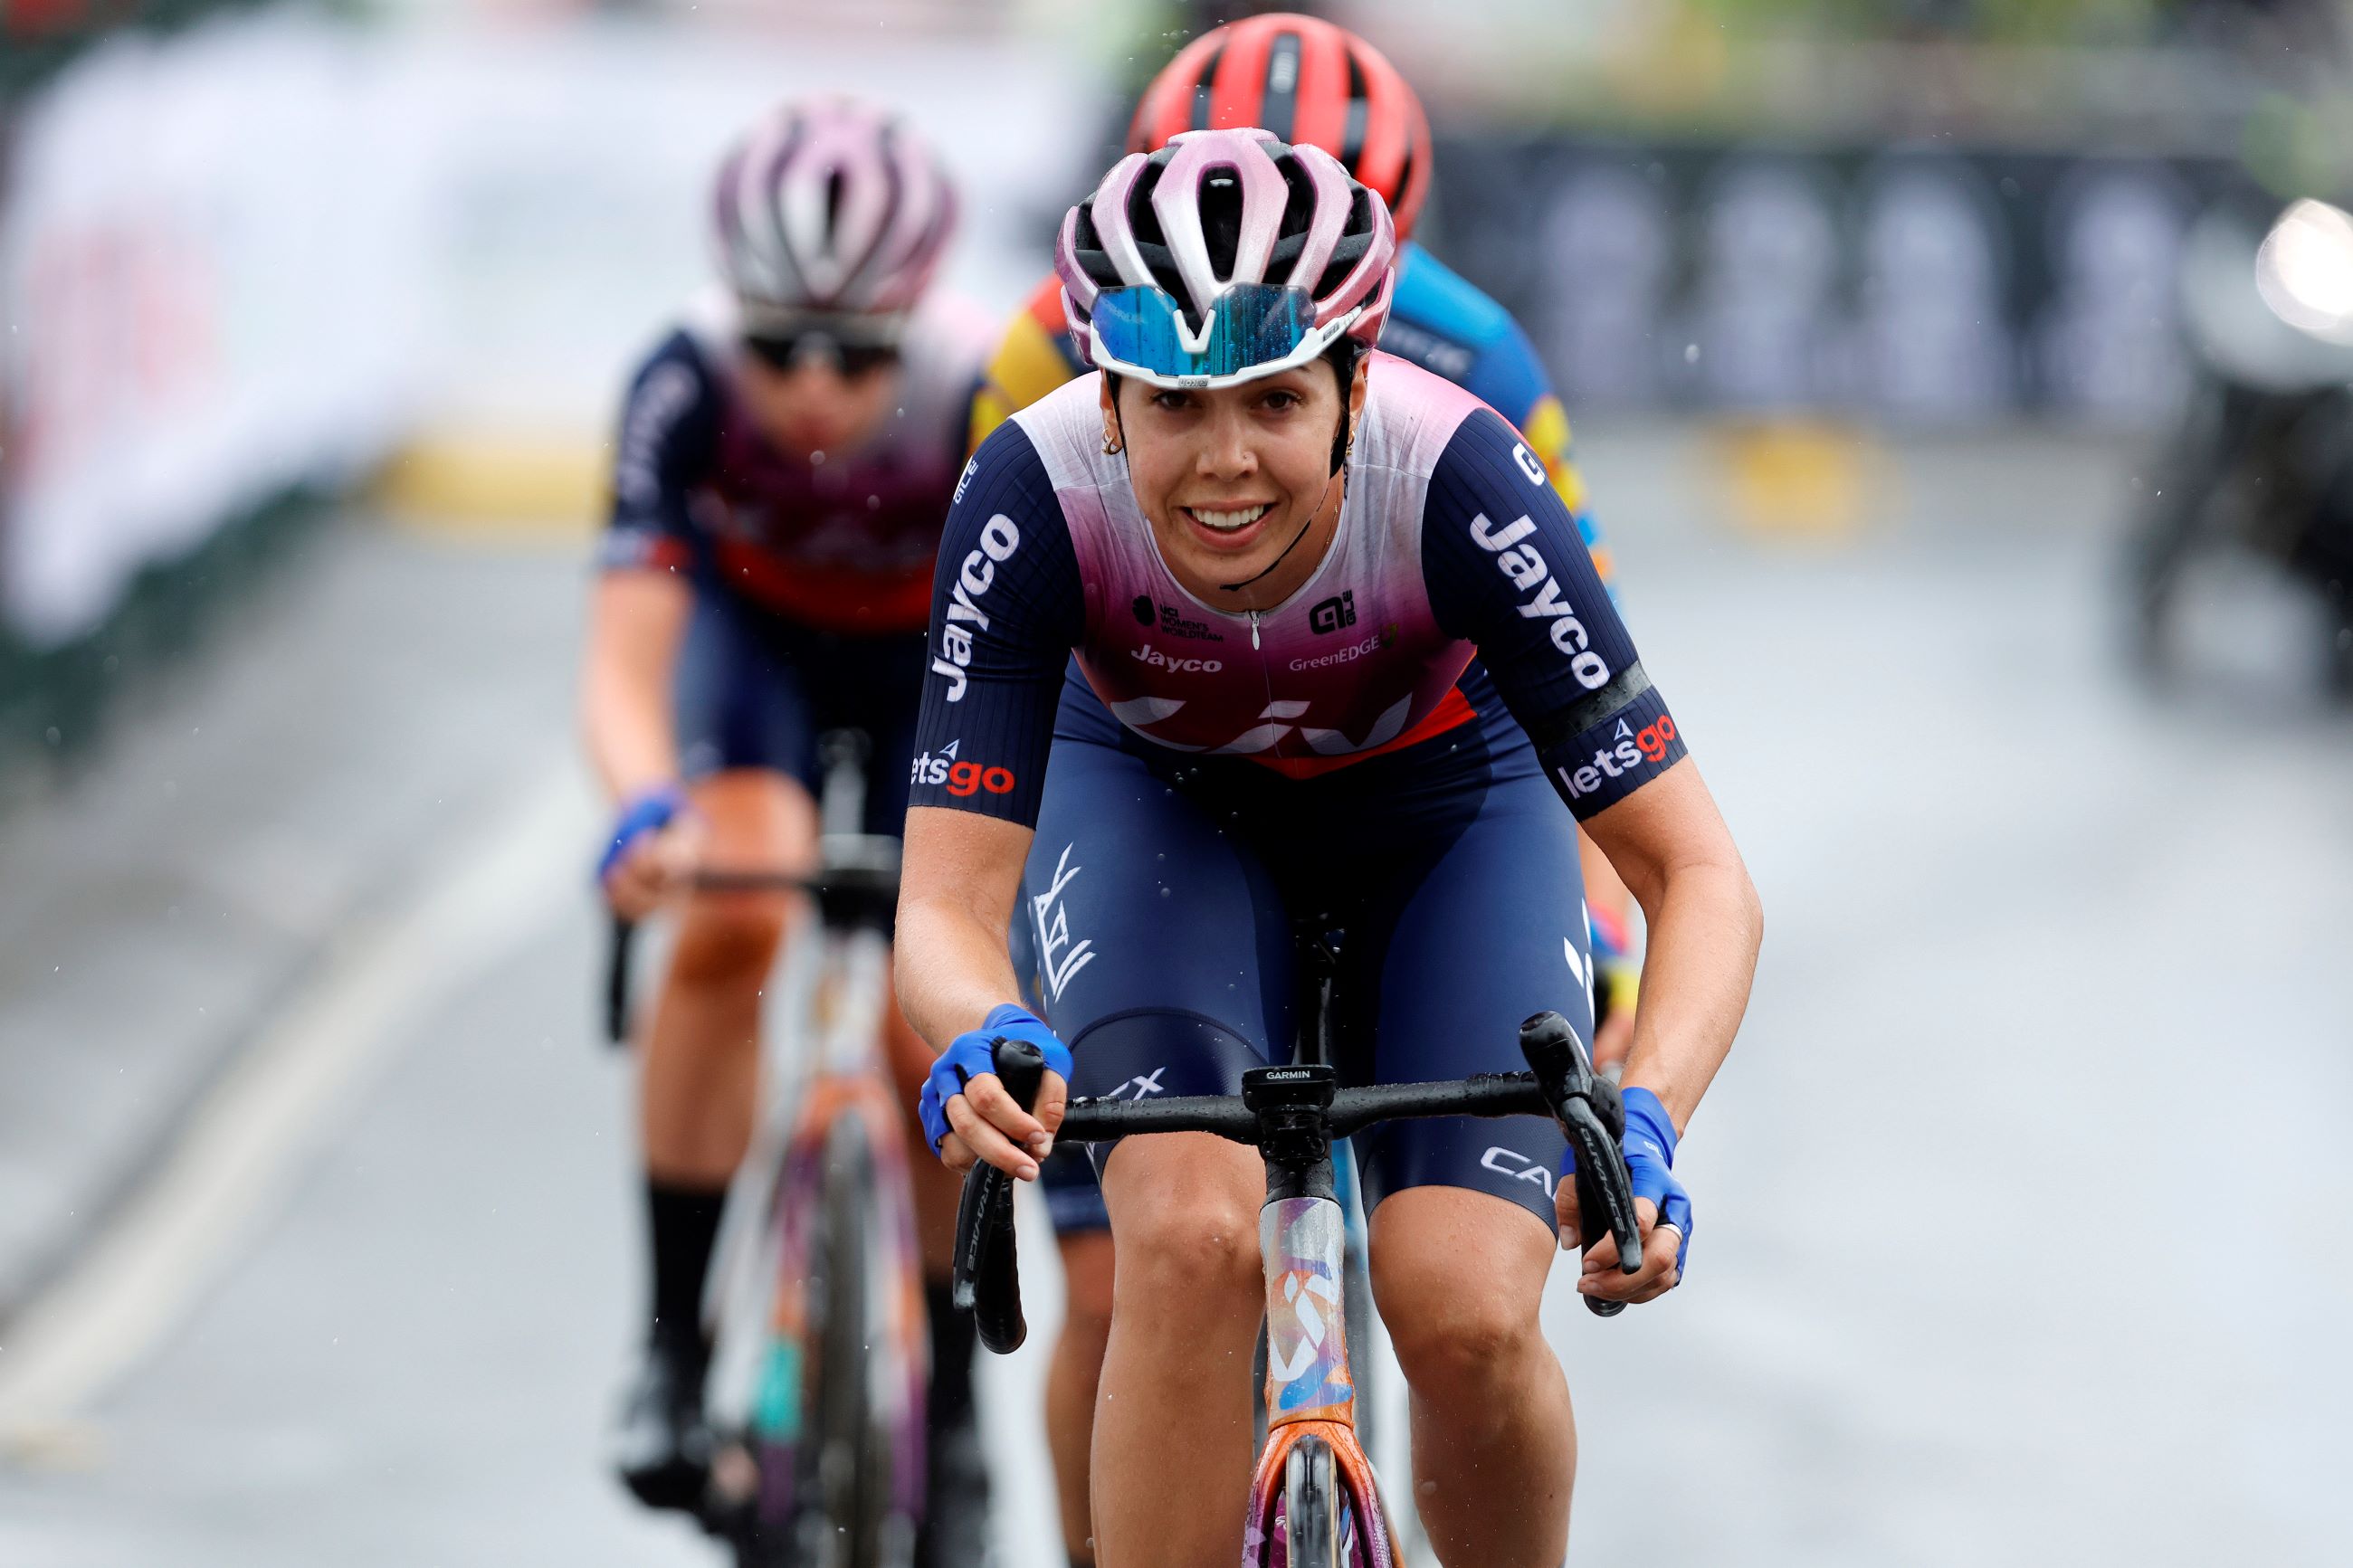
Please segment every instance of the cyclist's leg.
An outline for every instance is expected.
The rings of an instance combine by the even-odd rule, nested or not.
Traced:
[[[701,1489],[701,1386],[704,1357],[699,1309],[728,1183],[748,1142],[757,1097],[759,997],[787,916],[780,895],[731,894],[695,900],[684,909],[671,958],[643,1037],[639,1103],[651,1271],[646,1360],[624,1411],[618,1457],[625,1479],[648,1502],[691,1507]],[[736,610],[702,595],[681,657],[675,697],[677,730],[691,802],[710,825],[706,851],[712,864],[758,867],[803,863],[813,841],[814,817],[807,794],[793,778],[806,738],[795,687],[772,663]]]
[[[1542,1291],[1556,1247],[1551,1194],[1564,1139],[1548,1119],[1402,1122],[1359,1139],[1373,1216],[1370,1258],[1376,1298],[1411,1394],[1415,1500],[1434,1547],[1445,1563],[1558,1563],[1565,1552],[1576,1445],[1567,1383],[1538,1322]],[[1356,997],[1375,1010],[1372,1074],[1384,1080],[1409,1081],[1519,1068],[1516,1026],[1530,1013],[1556,1008],[1588,1039],[1591,1017],[1584,981],[1587,945],[1574,827],[1547,784],[1514,756],[1492,784],[1403,835],[1420,850],[1371,901],[1376,917],[1350,931],[1349,972],[1366,977]]]
[[[653,1181],[681,1189],[722,1194],[747,1148],[756,1108],[760,1001],[792,908],[783,893],[733,892],[697,896],[683,906],[670,958],[647,1034],[640,1109],[647,1168]],[[748,613],[718,594],[702,592],[678,665],[674,720],[690,801],[709,824],[704,863],[714,868],[764,868],[810,865],[815,847],[815,806],[801,780],[811,764],[813,743],[807,699],[794,670],[779,658]]]
[[[1252,857],[1193,803],[1115,746],[1074,739],[1067,731],[1056,742],[1019,918],[1031,921],[1048,1017],[1075,1052],[1075,1092],[1131,1097],[1236,1090],[1241,1071],[1265,1058],[1269,1039],[1288,1037],[1289,930],[1270,880]],[[1119,1257],[1091,1453],[1096,1554],[1111,1563],[1228,1565],[1236,1559],[1251,1443],[1250,1353],[1261,1307],[1255,1231],[1264,1177],[1254,1152],[1203,1135],[1130,1139],[1104,1155],[1103,1187]]]

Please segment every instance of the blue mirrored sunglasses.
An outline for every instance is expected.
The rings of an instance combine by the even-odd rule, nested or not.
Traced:
[[[1305,291],[1269,285],[1234,285],[1218,296],[1206,326],[1198,332],[1188,324],[1176,298],[1155,286],[1133,286],[1099,293],[1091,311],[1092,327],[1101,355],[1123,368],[1166,377],[1223,377],[1293,360],[1314,331],[1314,305]]]

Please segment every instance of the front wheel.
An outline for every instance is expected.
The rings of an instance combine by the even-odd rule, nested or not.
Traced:
[[[1282,1520],[1275,1536],[1275,1552],[1269,1558],[1282,1568],[1347,1568],[1341,1552],[1342,1499],[1333,1453],[1322,1438],[1309,1436],[1293,1446],[1287,1457]]]
[[[892,1528],[892,1456],[888,1433],[874,1406],[873,1361],[882,1338],[874,1310],[869,1209],[875,1182],[863,1122],[855,1115],[842,1115],[828,1131],[821,1212],[823,1227],[812,1284],[821,1317],[816,1336],[820,1358],[814,1371],[813,1425],[818,1439],[807,1452],[815,1464],[806,1495],[816,1506],[801,1520],[804,1562],[848,1568],[885,1568],[904,1559],[906,1544]]]
[[[1263,1511],[1247,1535],[1244,1563],[1255,1568],[1394,1568],[1398,1562],[1371,1471],[1360,1453],[1345,1458],[1320,1433],[1303,1433],[1283,1456],[1281,1483],[1270,1498],[1262,1491]]]

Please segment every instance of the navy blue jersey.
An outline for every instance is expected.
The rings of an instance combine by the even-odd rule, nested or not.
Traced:
[[[725,322],[684,326],[667,336],[633,377],[619,431],[610,524],[600,555],[607,568],[691,571],[701,582],[785,621],[846,634],[910,633],[923,625],[939,530],[955,479],[980,346],[980,319],[952,302],[930,306],[909,325],[895,405],[880,429],[848,450],[804,457],[781,452],[765,437],[740,395],[731,365],[737,350]]]

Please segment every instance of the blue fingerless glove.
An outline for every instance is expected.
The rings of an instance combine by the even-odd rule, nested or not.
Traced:
[[[994,1008],[985,1018],[982,1027],[958,1036],[936,1059],[920,1094],[919,1106],[923,1128],[935,1155],[952,1130],[946,1116],[946,1102],[963,1093],[972,1079],[996,1073],[992,1046],[997,1038],[1021,1040],[1037,1047],[1045,1058],[1047,1067],[1068,1081],[1074,1076],[1071,1054],[1044,1022],[1019,1006],[1008,1004]]]
[[[1657,1207],[1658,1223],[1673,1226],[1680,1233],[1677,1258],[1678,1276],[1684,1272],[1692,1227],[1692,1206],[1686,1191],[1671,1172],[1677,1140],[1672,1121],[1655,1093],[1637,1085],[1620,1090],[1626,1125],[1621,1145],[1633,1196],[1651,1199]],[[1576,1169],[1573,1147],[1564,1152],[1561,1172],[1563,1180],[1572,1179]]]
[[[600,887],[636,841],[668,826],[685,806],[684,794],[677,784],[665,784],[640,792],[624,802],[596,867],[596,880]]]
[[[1657,1206],[1659,1223],[1675,1226],[1680,1233],[1677,1256],[1678,1275],[1684,1273],[1692,1227],[1692,1207],[1687,1193],[1671,1171],[1677,1140],[1672,1122],[1657,1096],[1646,1088],[1635,1087],[1620,1089],[1627,1128],[1621,1143],[1635,1198],[1649,1197]]]

